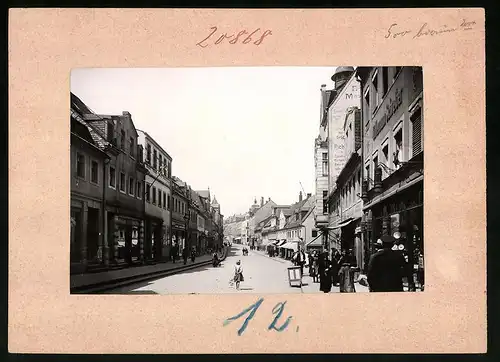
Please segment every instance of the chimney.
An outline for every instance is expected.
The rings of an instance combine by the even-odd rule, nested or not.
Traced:
[[[264,204],[264,197],[261,197],[261,208]]]
[[[300,191],[299,194],[299,202],[303,201],[302,200],[302,191]]]
[[[311,193],[307,193],[307,198],[309,198],[313,195]]]

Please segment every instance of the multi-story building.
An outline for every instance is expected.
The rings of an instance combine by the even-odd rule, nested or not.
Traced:
[[[108,115],[96,114],[87,108],[86,113],[83,118],[90,127],[96,131],[98,143],[109,155],[110,159],[105,168],[105,174],[103,178],[106,183],[105,190],[104,231],[107,242],[104,247],[104,258],[115,264],[125,263],[130,264],[144,261],[144,214],[143,191],[146,169],[142,160],[143,147],[137,144],[138,135],[130,113],[125,111],[120,115]]]
[[[323,236],[320,241],[323,245],[327,240],[327,230],[329,214],[328,211],[329,174],[328,131],[328,109],[335,95],[335,90],[327,90],[325,84],[321,85],[320,117],[319,134],[315,141],[315,188],[316,192],[315,196],[316,200],[315,209],[315,224],[316,228],[321,229]]]
[[[291,206],[290,211],[290,215],[283,229],[286,233],[286,238],[287,242],[282,247],[290,251],[288,253],[297,251],[299,247],[304,251],[308,242],[312,241],[313,230],[316,230],[314,223],[313,213],[315,206],[315,199],[311,194],[307,194],[306,198],[302,200],[302,194],[300,192],[299,201]]]
[[[328,207],[336,187],[336,180],[344,166],[346,159],[344,148],[345,139],[343,126],[347,110],[354,106],[360,107],[360,86],[353,67],[347,66],[337,67],[331,79],[334,83],[334,89],[328,90],[323,85],[321,89],[321,115],[320,132],[315,144],[316,184],[316,204],[317,208],[316,227],[321,230],[324,236],[324,245],[328,248],[340,248],[340,235],[331,216],[332,212]],[[326,220],[325,213],[328,213],[328,221]]]
[[[184,247],[190,247],[189,243],[188,234],[190,227],[190,221],[192,223],[195,218],[194,210],[190,210],[189,203],[190,205],[190,192],[187,184],[176,176],[172,176],[172,188],[171,209],[172,231],[172,244],[178,246],[178,253],[181,254]]]
[[[146,132],[138,129],[138,141],[145,151],[143,154],[143,160],[148,171],[145,180],[145,229],[144,252],[145,260],[161,260],[169,256],[171,243],[171,220],[170,201],[172,193],[171,179],[172,159],[168,153]]]
[[[70,251],[71,272],[85,272],[87,268],[99,265],[108,260],[103,258],[103,250],[107,244],[104,235],[104,193],[105,181],[104,177],[106,165],[110,157],[103,149],[98,146],[91,133],[98,137],[97,133],[82,118],[89,112],[83,104],[75,95],[71,94],[71,118],[70,164],[71,180],[70,184],[71,190],[71,218]]]
[[[333,228],[340,230],[340,248],[343,250],[353,250],[355,256],[359,267],[364,268],[364,259],[363,238],[361,230],[361,220],[363,213],[362,209],[361,188],[362,179],[361,168],[362,161],[361,110],[357,107],[352,107],[348,109],[343,127],[345,140],[344,151],[347,161],[337,177],[333,194],[330,200],[331,218],[333,224]]]
[[[412,266],[415,249],[423,253],[423,84],[422,67],[359,67],[356,72],[361,79],[363,100],[362,109],[363,144],[363,172],[362,195],[364,203],[363,214],[367,244],[366,259],[373,250],[373,244],[381,235],[399,232],[409,257],[409,262]]]

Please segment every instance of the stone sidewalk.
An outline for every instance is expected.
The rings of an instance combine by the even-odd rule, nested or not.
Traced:
[[[156,264],[155,265],[137,266],[116,270],[105,271],[96,273],[74,274],[70,276],[70,289],[91,286],[116,280],[131,278],[154,273],[179,269],[186,267],[198,265],[204,265],[212,260],[212,255],[204,255],[196,258],[193,264],[189,258],[186,265],[184,265],[183,260],[179,260],[174,263],[170,261]]]

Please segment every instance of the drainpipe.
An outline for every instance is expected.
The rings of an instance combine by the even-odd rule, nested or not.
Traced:
[[[108,226],[107,222],[106,199],[107,179],[107,174],[106,170],[110,160],[107,155],[103,163],[103,178],[102,182],[103,186],[102,212],[102,234],[103,232],[102,239],[102,256],[105,267],[109,266],[109,253]]]

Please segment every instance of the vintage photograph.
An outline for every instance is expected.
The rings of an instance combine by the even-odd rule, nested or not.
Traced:
[[[70,292],[77,294],[152,294],[289,293],[421,292],[425,285],[423,195],[424,170],[423,139],[423,68],[415,66],[119,68],[73,68],[70,79],[70,245]]]

